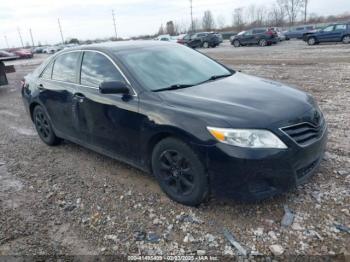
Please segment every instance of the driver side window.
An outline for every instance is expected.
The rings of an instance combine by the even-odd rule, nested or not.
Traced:
[[[333,31],[334,26],[330,26],[326,27],[323,31],[328,32]]]

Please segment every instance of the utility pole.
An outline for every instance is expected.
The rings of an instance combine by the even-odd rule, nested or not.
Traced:
[[[19,27],[17,27],[17,29],[19,36],[22,48],[23,47],[24,47],[23,41]]]
[[[9,48],[8,40],[6,35],[4,35],[5,43],[6,41],[7,48]]]
[[[191,22],[191,28],[192,34],[194,32],[194,28],[193,17],[193,9],[192,0],[190,0],[190,8]]]
[[[117,32],[116,23],[114,10],[112,10],[113,26],[114,24],[115,37],[117,41]]]
[[[63,45],[64,43],[64,39],[61,26],[59,17],[58,19],[58,23],[61,37],[62,43]]]
[[[29,31],[32,43],[32,47],[34,47],[34,42],[31,28],[30,27]]]

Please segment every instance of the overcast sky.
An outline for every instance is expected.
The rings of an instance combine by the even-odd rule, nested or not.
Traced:
[[[157,31],[161,23],[165,24],[168,20],[173,20],[186,26],[190,24],[189,0],[1,0],[0,7],[0,48],[8,47],[5,40],[6,34],[9,46],[21,46],[17,28],[20,29],[24,43],[31,43],[29,32],[29,28],[32,29],[35,45],[39,41],[43,44],[54,44],[60,42],[60,34],[56,18],[60,18],[63,31],[64,38],[76,37],[80,39],[90,39],[114,36],[114,31],[112,17],[112,9],[115,9],[118,35],[122,37],[128,37],[143,34],[153,34]],[[238,7],[246,7],[253,4],[267,8],[277,0],[193,0],[193,10],[194,16],[200,18],[205,10],[211,10],[216,18],[221,15],[227,24],[231,24],[232,11]],[[350,0],[310,0],[310,13],[326,15],[343,13],[350,10]]]

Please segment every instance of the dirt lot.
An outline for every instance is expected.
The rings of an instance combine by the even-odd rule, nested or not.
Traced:
[[[312,94],[318,102],[324,113],[329,125],[329,139],[328,150],[317,174],[306,184],[282,196],[256,204],[246,204],[235,201],[212,200],[198,208],[185,207],[171,201],[160,190],[154,178],[129,166],[68,142],[58,147],[48,147],[40,141],[23,106],[19,91],[20,79],[35,68],[43,59],[44,54],[33,59],[14,62],[17,72],[9,75],[10,86],[0,87],[0,255],[28,254],[154,254],[173,255],[190,254],[225,255],[230,256],[239,253],[223,236],[223,228],[227,228],[250,254],[271,255],[272,248],[283,249],[284,254],[331,255],[350,252],[350,137],[350,45],[325,45],[310,47],[301,42],[289,41],[275,46],[263,48],[255,47],[232,48],[227,42],[218,48],[201,50],[229,66],[243,72],[276,80],[296,86]],[[294,222],[288,227],[281,227],[285,204],[294,213]]]

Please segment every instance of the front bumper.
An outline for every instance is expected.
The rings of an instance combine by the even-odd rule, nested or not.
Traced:
[[[252,201],[261,200],[284,192],[304,182],[313,174],[320,164],[326,147],[327,139],[327,130],[325,130],[322,137],[314,143],[305,147],[295,145],[284,150],[274,149],[251,149],[235,147],[230,145],[219,143],[214,146],[207,148],[207,165],[212,192],[217,196],[231,197],[246,201]]]

